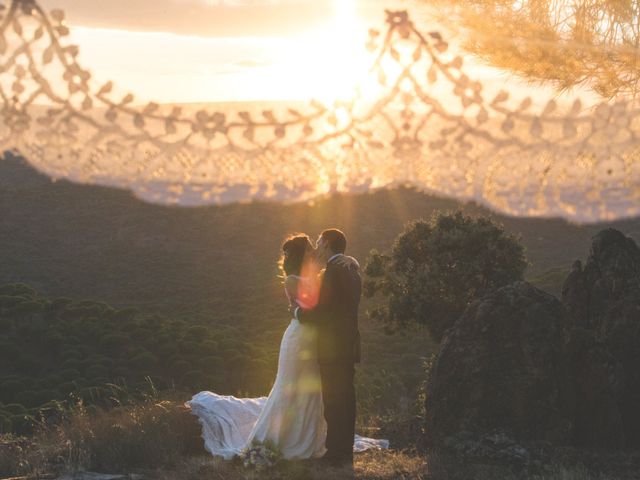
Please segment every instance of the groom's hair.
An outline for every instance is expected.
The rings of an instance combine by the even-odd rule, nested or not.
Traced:
[[[321,237],[328,245],[330,249],[333,253],[339,254],[343,254],[346,250],[347,242],[345,234],[341,231],[337,229],[326,229],[321,233]]]

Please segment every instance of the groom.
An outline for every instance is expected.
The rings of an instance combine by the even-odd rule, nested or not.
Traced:
[[[316,325],[318,334],[318,359],[322,384],[322,392],[325,418],[327,423],[326,453],[323,459],[333,464],[347,464],[353,462],[353,449],[355,425],[356,405],[354,382],[354,364],[360,362],[360,336],[358,328],[358,310],[361,294],[361,279],[357,269],[357,262],[335,262],[346,250],[346,236],[338,229],[329,229],[322,232],[316,243],[316,253],[320,261],[326,263],[317,305],[310,309],[295,308],[293,313],[302,324],[307,323]]]

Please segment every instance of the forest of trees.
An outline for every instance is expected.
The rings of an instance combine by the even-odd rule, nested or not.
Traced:
[[[40,420],[53,419],[63,411],[81,401],[88,407],[108,408],[134,403],[150,393],[164,392],[187,399],[196,392],[207,389],[218,393],[253,397],[268,394],[275,375],[280,332],[274,332],[260,344],[256,343],[250,325],[210,325],[194,318],[182,317],[177,319],[132,308],[116,309],[95,301],[74,301],[64,298],[51,299],[40,295],[32,288],[23,284],[0,285],[0,433],[28,433]],[[383,335],[371,332],[367,349],[372,360],[363,370],[358,386],[364,416],[378,414],[396,406],[398,393],[405,399],[414,397],[420,382],[422,361],[421,355],[429,344],[422,334],[414,338],[423,339],[407,349],[401,336],[389,341]]]
[[[257,352],[249,345],[242,344],[243,334],[235,327],[221,327],[214,330],[187,319],[173,320],[157,315],[144,314],[134,309],[116,310],[104,304],[90,301],[76,302],[64,298],[46,299],[24,284],[10,284],[0,287],[0,424],[3,431],[24,431],[42,414],[52,414],[61,405],[55,402],[84,401],[87,405],[114,406],[147,389],[182,388],[186,390],[213,388],[223,392],[235,392],[245,385],[254,386],[252,394],[265,389],[264,381],[270,373],[262,352]],[[255,359],[247,359],[251,353]]]

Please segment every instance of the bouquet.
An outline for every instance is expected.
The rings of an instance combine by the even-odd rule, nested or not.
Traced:
[[[269,442],[260,442],[255,440],[238,455],[245,468],[252,469],[258,471],[263,471],[273,467],[277,464],[282,457],[280,453],[273,443]]]

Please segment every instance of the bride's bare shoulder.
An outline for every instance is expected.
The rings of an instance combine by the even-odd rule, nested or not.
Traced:
[[[297,289],[297,287],[301,279],[301,277],[294,275],[290,275],[286,277],[285,276],[284,284],[285,288],[288,293],[295,293]]]
[[[284,282],[285,287],[289,286],[290,285],[294,285],[298,283],[299,279],[300,278],[294,275],[289,275],[285,277]]]

